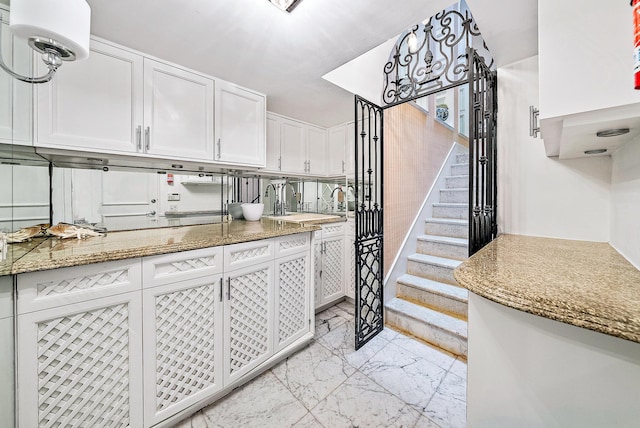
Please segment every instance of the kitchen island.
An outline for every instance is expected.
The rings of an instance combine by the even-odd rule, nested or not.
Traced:
[[[502,235],[461,265],[453,274],[458,282],[469,290],[469,337],[467,418],[469,427],[504,427],[523,426],[570,427],[635,426],[640,416],[640,272],[612,248],[609,244],[511,235]]]

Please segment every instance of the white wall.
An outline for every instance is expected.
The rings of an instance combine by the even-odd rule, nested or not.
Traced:
[[[538,105],[538,57],[533,57],[498,69],[498,166],[499,170],[498,221],[501,233],[608,242],[610,234],[611,178],[611,158],[607,156],[562,161],[546,157],[542,140],[529,137],[529,105]]]
[[[467,420],[469,428],[485,428],[539,427],[554,428],[577,427],[637,427],[640,416],[640,344],[540,317],[506,307],[470,293],[469,298],[469,334]]]
[[[612,171],[612,198],[611,221],[611,245],[636,266],[640,269],[640,141],[633,141],[622,147],[612,155],[613,162]]]

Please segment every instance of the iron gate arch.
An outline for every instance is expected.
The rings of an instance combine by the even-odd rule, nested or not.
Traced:
[[[419,24],[404,32],[399,38],[384,69],[385,78],[382,98],[386,105],[382,107],[355,95],[355,178],[356,190],[355,223],[356,227],[355,246],[355,350],[359,349],[384,328],[383,240],[384,212],[383,197],[384,109],[468,84],[469,102],[469,251],[470,257],[497,236],[497,142],[496,135],[497,113],[497,74],[492,70],[493,60],[466,4],[463,0],[458,4],[431,17],[426,24]],[[415,36],[415,51],[410,48],[410,38]]]

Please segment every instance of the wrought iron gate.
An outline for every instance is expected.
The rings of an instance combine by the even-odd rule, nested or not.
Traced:
[[[469,83],[469,110],[470,114],[469,139],[469,255],[472,255],[494,239],[497,235],[497,161],[496,138],[497,106],[497,81],[495,71],[491,71],[484,61],[473,49],[469,48],[467,52],[470,64],[468,75]]]
[[[434,15],[425,23],[420,23],[406,30],[398,39],[383,70],[384,76],[382,98],[384,108],[379,107],[360,97],[355,97],[356,177],[356,234],[355,238],[356,324],[355,341],[357,350],[383,329],[383,167],[383,109],[464,85],[469,86],[469,255],[473,254],[497,236],[496,207],[497,192],[496,141],[497,100],[497,77],[493,69],[493,59],[465,1],[460,2]]]
[[[356,95],[355,100],[355,182],[356,186],[355,211],[355,259],[356,273],[355,292],[356,308],[355,349],[357,350],[382,330],[384,326],[383,313],[383,156],[383,110],[378,106]]]

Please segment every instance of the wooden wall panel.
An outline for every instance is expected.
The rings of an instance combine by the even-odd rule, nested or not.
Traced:
[[[414,219],[435,179],[438,172],[453,142],[458,138],[454,130],[438,122],[430,115],[410,103],[406,103],[386,110],[384,116],[384,269],[386,275]],[[430,100],[429,111],[435,111],[434,101]]]

